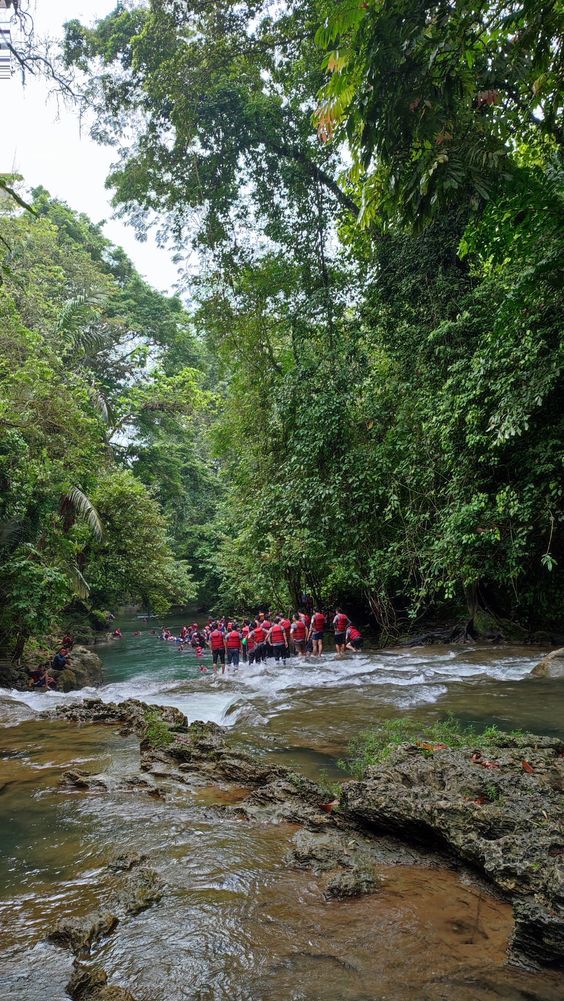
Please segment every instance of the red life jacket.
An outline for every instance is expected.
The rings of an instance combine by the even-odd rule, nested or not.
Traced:
[[[283,629],[281,625],[276,623],[272,626],[271,635],[271,641],[273,645],[279,645],[285,643],[285,634]]]
[[[302,613],[301,616],[300,616],[306,627],[308,629],[311,622],[311,617],[306,613]]]
[[[250,629],[249,630],[249,626],[243,626],[242,631],[242,636],[244,637],[248,637]]]
[[[281,623],[281,625],[285,631],[289,631],[291,627],[291,623],[289,619],[282,619],[280,625]]]
[[[300,620],[299,622],[294,622],[292,628],[293,632],[292,633],[293,637],[296,642],[303,642],[306,637],[306,627],[304,622]]]
[[[260,626],[256,627],[254,631],[255,639],[257,644],[264,642],[266,635],[266,633],[261,624]]]
[[[269,630],[271,626],[271,622],[269,620],[265,619],[266,620],[263,620],[261,624],[267,632]]]
[[[211,646],[212,651],[224,648],[224,639],[223,634],[220,629],[216,629],[212,631],[210,636]]]
[[[241,649],[241,636],[236,630],[232,630],[227,634],[226,641],[226,645],[228,649]]]
[[[349,629],[349,640],[356,640],[362,638],[359,630],[355,627],[352,624]]]
[[[326,621],[325,614],[318,612],[313,615],[313,630],[316,632],[323,631],[325,627]]]
[[[247,638],[247,648],[249,652],[253,651],[256,646],[255,631],[250,631]]]
[[[348,617],[343,613],[338,613],[334,619],[334,629],[336,633],[345,632],[347,625],[348,621]]]

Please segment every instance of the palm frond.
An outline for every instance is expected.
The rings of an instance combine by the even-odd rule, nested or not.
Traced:
[[[70,489],[61,499],[60,510],[66,530],[72,527],[75,515],[80,515],[87,523],[97,539],[101,540],[103,536],[103,526],[99,515],[91,501],[81,489],[75,486]]]
[[[77,322],[84,319],[84,311],[90,308],[101,307],[104,303],[104,297],[97,293],[83,292],[76,295],[64,303],[59,314],[56,327],[57,332],[67,331],[71,331],[75,329]]]
[[[67,574],[72,584],[74,592],[82,599],[86,599],[90,593],[90,588],[88,584],[76,563],[72,563],[67,566]]]

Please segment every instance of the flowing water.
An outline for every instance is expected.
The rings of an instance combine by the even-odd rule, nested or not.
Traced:
[[[139,769],[138,741],[107,727],[85,727],[35,718],[39,710],[96,693],[89,689],[78,693],[6,693],[0,701],[0,928],[4,953],[0,965],[0,999],[63,1001],[72,965],[69,953],[45,942],[45,933],[60,915],[83,915],[105,900],[112,887],[107,865],[120,849],[143,851],[167,884],[161,903],[123,922],[94,952],[113,983],[128,987],[139,1001],[217,1001],[287,1001],[338,1001],[562,1001],[562,984],[555,974],[525,972],[506,966],[506,948],[512,925],[510,905],[490,894],[479,882],[444,866],[379,866],[382,885],[375,894],[354,900],[326,903],[317,877],[288,869],[283,860],[297,827],[244,822],[223,808],[242,796],[237,787],[188,787],[169,792],[164,802],[117,786],[102,794],[60,790],[60,774],[71,766],[120,778]],[[200,674],[201,661],[152,635],[146,624],[132,620],[124,627],[124,639],[102,650],[106,682],[98,694],[107,702],[136,697],[148,702],[178,706],[190,718],[218,721],[247,743],[313,777],[342,775],[337,762],[351,737],[378,718],[407,714],[429,720],[451,712],[465,721],[552,734],[563,733],[564,683],[527,677],[542,652],[530,648],[430,649],[368,652],[339,660],[330,652],[319,662],[290,660],[286,667],[242,666],[236,675]]]

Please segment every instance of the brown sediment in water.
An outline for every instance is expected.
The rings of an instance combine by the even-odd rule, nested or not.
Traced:
[[[165,803],[111,789],[108,793],[60,791],[58,784],[62,772],[71,767],[119,775],[139,769],[138,741],[107,727],[77,727],[62,721],[38,721],[0,732],[0,743],[10,754],[3,760],[7,785],[0,803],[10,823],[3,826],[1,866],[5,889],[0,896],[0,920],[8,953],[1,993],[31,1001],[64,1001],[71,960],[64,951],[42,943],[47,926],[63,915],[83,915],[103,903],[112,883],[106,865],[123,848],[145,852],[167,887],[160,904],[138,917],[124,920],[95,953],[113,983],[125,984],[140,1001],[231,998],[235,1001],[385,1001],[561,1001],[561,982],[557,974],[520,972],[507,966],[507,945],[513,925],[510,905],[491,894],[483,884],[449,868],[376,865],[382,884],[372,895],[344,901],[326,901],[323,877],[289,869],[285,859],[297,825],[238,820],[228,807],[239,804],[249,791],[235,783],[179,788]],[[296,763],[316,776],[322,757],[340,754],[356,730],[370,725],[376,712],[396,716],[395,706],[379,707],[369,692],[339,690],[296,693],[290,705],[261,728],[240,726],[239,735],[280,753],[287,764],[297,747]],[[490,716],[493,687],[482,681],[471,688],[473,716]],[[446,700],[463,708],[471,687],[462,683]],[[523,718],[532,712],[523,689],[519,688]],[[429,717],[445,708],[426,707],[411,714]],[[496,694],[498,707],[507,696]]]

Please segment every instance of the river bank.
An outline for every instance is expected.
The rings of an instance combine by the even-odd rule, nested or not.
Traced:
[[[139,737],[118,732],[123,728],[38,719],[37,710],[67,704],[79,706],[86,692],[65,695],[25,693],[27,707],[12,697],[3,703],[2,744],[7,785],[2,801],[10,821],[3,827],[0,916],[9,950],[2,989],[22,992],[31,1001],[49,996],[61,1001],[72,974],[73,954],[45,941],[46,930],[63,917],[84,915],[104,901],[108,888],[107,868],[122,845],[143,854],[167,889],[159,903],[136,916],[124,916],[114,932],[98,944],[90,959],[104,968],[112,985],[120,984],[141,1001],[167,996],[173,998],[334,998],[451,999],[536,998],[549,1001],[559,996],[553,974],[521,972],[508,966],[506,952],[513,927],[512,906],[465,869],[428,865],[412,844],[400,865],[395,855],[375,862],[374,878],[385,877],[376,892],[356,899],[328,901],[324,895],[329,874],[288,866],[289,853],[304,851],[294,840],[301,828],[295,819],[242,818],[236,809],[248,793],[238,781],[176,783],[159,798],[132,779],[142,773],[150,783],[163,784],[140,770]],[[147,702],[173,705],[189,716],[221,723],[238,748],[258,750],[269,767],[284,765],[323,786],[345,778],[337,763],[351,737],[376,719],[406,714],[430,721],[449,711],[466,720],[559,735],[562,716],[562,682],[527,677],[539,655],[523,649],[372,653],[340,662],[330,655],[320,664],[249,672],[222,679],[199,675],[199,663],[145,633],[135,637],[133,622],[123,641],[105,653],[105,684],[99,692],[105,703],[139,696]],[[64,772],[82,770],[111,776],[107,789],[81,789],[59,784]]]

